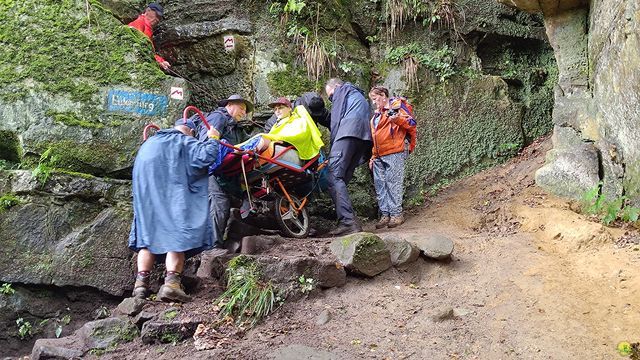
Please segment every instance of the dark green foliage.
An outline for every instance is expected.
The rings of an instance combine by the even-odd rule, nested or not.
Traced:
[[[605,195],[601,193],[602,181],[600,184],[584,194],[582,198],[582,212],[586,214],[598,217],[603,224],[609,225],[618,219],[626,222],[636,223],[639,219],[640,215],[640,208],[632,206],[626,203],[628,199],[625,195],[612,200],[608,200]]]

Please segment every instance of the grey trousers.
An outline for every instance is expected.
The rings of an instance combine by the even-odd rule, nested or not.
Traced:
[[[380,213],[384,216],[397,216],[402,214],[403,186],[406,152],[399,152],[382,156],[374,159],[373,164],[373,177]]]
[[[331,145],[328,170],[329,170],[329,186],[328,191],[335,205],[338,220],[340,224],[350,226],[354,224],[356,216],[354,212],[350,197],[348,193],[347,186],[350,181],[357,166],[361,164],[364,156],[369,153],[371,143],[357,138],[344,138],[336,141]]]
[[[231,200],[228,194],[220,186],[215,176],[209,176],[209,185],[208,183],[209,191],[208,197],[209,203],[209,210],[213,225],[213,239],[214,247],[223,247],[224,236],[230,214]]]

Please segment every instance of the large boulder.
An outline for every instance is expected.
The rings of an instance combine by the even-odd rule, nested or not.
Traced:
[[[386,247],[384,241],[374,234],[364,232],[360,232],[335,239],[331,242],[330,249],[344,267],[355,273],[372,277],[386,270],[392,266],[389,250]]]
[[[600,179],[599,174],[598,153],[593,145],[584,143],[578,147],[567,149],[552,149],[547,154],[547,164],[537,170],[535,176],[536,184],[551,193],[561,196],[578,200],[582,199],[585,193],[597,187]]]
[[[118,296],[128,293],[132,289],[134,269],[133,253],[125,246],[131,223],[129,182],[120,180],[107,180],[89,177],[85,178],[64,174],[53,174],[44,183],[40,182],[28,171],[4,171],[0,175],[6,181],[0,181],[0,193],[11,193],[19,202],[7,211],[0,211],[0,278],[2,282],[82,287],[87,286]]]

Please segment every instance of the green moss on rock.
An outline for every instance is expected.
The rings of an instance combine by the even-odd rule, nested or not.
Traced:
[[[89,128],[99,129],[104,127],[104,125],[98,122],[90,121],[79,118],[76,114],[68,112],[61,113],[57,113],[49,111],[46,115],[53,118],[55,123],[63,124],[69,126],[76,126],[80,127]]]
[[[121,160],[108,154],[120,154],[121,150],[116,143],[105,142],[79,143],[68,141],[57,142],[43,143],[39,146],[39,152],[42,153],[40,165],[44,165],[59,172],[74,174],[81,173],[87,176],[96,175],[100,176],[105,174],[103,169],[112,168]],[[126,160],[122,158],[122,163]]]
[[[0,197],[0,212],[1,212],[8,209],[21,203],[21,201],[19,198],[12,194],[5,194],[1,196]]]
[[[309,91],[315,88],[316,86],[315,82],[309,79],[302,69],[291,69],[289,65],[286,70],[270,72],[267,76],[267,82],[270,88],[271,93],[275,96],[298,96],[305,92]]]
[[[0,98],[13,102],[31,93],[42,91],[68,96],[71,100],[83,102],[95,101],[100,86],[119,84],[148,89],[158,88],[165,76],[154,61],[150,43],[141,33],[122,24],[97,1],[66,0],[45,2],[33,0],[18,1],[9,0],[0,2],[0,44],[0,56],[3,60],[0,64]]]
[[[507,84],[498,77],[485,76],[477,79],[468,79],[461,77],[455,77],[444,87],[436,86],[423,90],[413,101],[418,124],[418,137],[419,143],[414,153],[408,158],[406,168],[412,170],[406,172],[405,182],[407,190],[406,200],[410,201],[429,187],[443,180],[471,174],[503,161],[508,157],[502,156],[502,149],[509,147],[519,148],[525,143],[521,126],[522,118],[522,106],[509,98]]]

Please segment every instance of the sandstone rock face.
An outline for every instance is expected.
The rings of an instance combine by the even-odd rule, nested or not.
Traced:
[[[392,266],[389,250],[386,249],[385,244],[377,235],[362,232],[345,236],[334,240],[330,246],[331,250],[341,263],[349,270],[362,275],[372,277],[386,270]]]
[[[96,178],[81,178],[63,174],[54,175],[42,185],[27,171],[0,172],[0,178],[7,179],[0,182],[0,193],[14,193],[21,202],[7,211],[0,212],[0,282],[68,286],[87,286],[118,296],[128,293],[132,286],[132,276],[134,272],[133,255],[125,245],[131,222],[129,206],[130,200],[130,186],[127,181],[103,180]]]
[[[640,140],[637,129],[640,124],[640,74],[637,70],[640,65],[640,4],[633,1],[591,1],[588,5],[583,1],[554,1],[500,0],[500,2],[529,11],[542,11],[545,16],[545,23],[549,39],[554,49],[560,73],[553,119],[556,126],[554,138],[566,138],[565,134],[556,134],[570,126],[581,139],[593,143],[598,155],[598,180],[603,182],[601,191],[610,201],[625,194],[635,206],[640,204],[640,151],[637,145]],[[543,172],[555,167],[556,176],[562,177],[566,186],[549,186],[547,177],[540,177],[542,186],[559,195],[574,198],[579,198],[587,183],[593,184],[593,165],[586,175],[575,177],[577,173],[585,170],[585,161],[568,164],[567,158],[583,152],[584,145],[573,141],[571,146],[564,141],[560,146],[554,142],[554,153],[549,158],[549,164]],[[574,155],[569,155],[569,147]]]
[[[529,12],[543,12],[545,15],[550,16],[560,12],[576,8],[584,5],[587,2],[584,0],[498,0],[498,2]]]
[[[581,200],[586,192],[590,191],[598,186],[599,178],[598,171],[599,171],[597,150],[592,145],[584,143],[577,147],[562,150],[560,149],[552,149],[546,155],[548,163],[537,171],[535,175],[536,184],[546,190],[554,194],[576,200]]]

